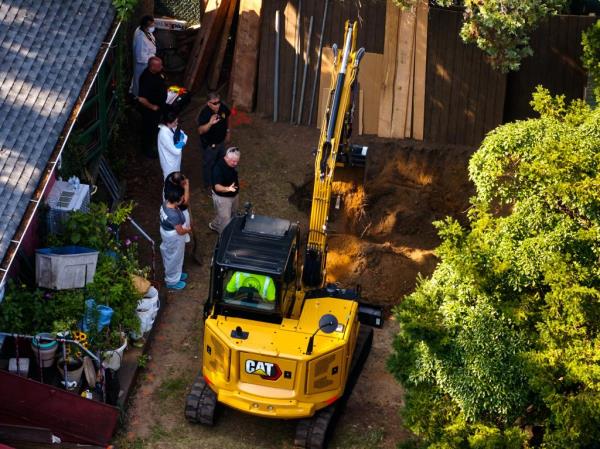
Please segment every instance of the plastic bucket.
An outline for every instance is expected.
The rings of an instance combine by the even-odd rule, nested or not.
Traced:
[[[31,345],[34,354],[34,358],[41,368],[46,368],[51,367],[54,363],[56,352],[58,348],[58,342],[54,340],[52,334],[46,333],[40,333],[32,340]]]
[[[137,310],[140,311],[149,310],[153,310],[157,311],[160,307],[160,304],[158,292],[154,287],[150,287],[148,292],[138,303]]]
[[[126,337],[122,346],[114,350],[106,351],[103,354],[103,359],[102,364],[105,369],[111,369],[116,371],[120,368],[124,353],[127,347],[128,343]]]
[[[82,326],[82,331],[87,332],[92,326],[95,318],[97,317],[96,324],[97,331],[99,332],[105,327],[110,325],[111,320],[113,313],[113,309],[105,305],[97,305],[94,299],[88,299],[86,302],[86,310]]]
[[[142,334],[151,330],[157,314],[157,309],[146,309],[148,310],[137,309],[136,313],[140,321],[140,331]]]
[[[66,379],[68,388],[68,383],[74,382],[78,385],[81,379],[83,370],[83,361],[79,359],[68,361],[67,366],[67,374]],[[60,372],[62,381],[65,379],[64,366],[64,360],[61,356],[57,362],[58,371]]]

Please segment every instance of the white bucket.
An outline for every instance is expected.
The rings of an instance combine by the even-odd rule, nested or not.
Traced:
[[[136,312],[140,321],[140,332],[143,334],[151,330],[152,327],[157,315],[157,309],[150,309],[144,310],[138,309]]]
[[[138,303],[137,308],[138,311],[152,310],[157,311],[160,307],[160,303],[158,295],[157,295],[153,297],[145,297],[141,299]]]
[[[111,369],[117,371],[120,367],[122,362],[123,356],[128,344],[127,337],[121,347],[113,350],[103,352],[103,359],[102,364],[105,369]]]

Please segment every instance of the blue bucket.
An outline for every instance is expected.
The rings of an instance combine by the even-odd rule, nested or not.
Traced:
[[[94,299],[88,299],[86,302],[86,310],[82,324],[82,331],[87,332],[91,326],[92,327],[94,318],[97,317],[96,326],[98,332],[102,330],[105,327],[110,325],[111,319],[114,312],[111,307],[104,305],[97,305]]]

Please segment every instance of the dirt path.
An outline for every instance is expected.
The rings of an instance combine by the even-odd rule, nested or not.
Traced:
[[[332,225],[336,235],[330,239],[329,278],[346,286],[362,283],[365,298],[390,308],[414,288],[417,273],[430,274],[435,265],[434,249],[437,239],[430,221],[465,210],[470,188],[466,181],[466,161],[470,151],[465,148],[431,148],[404,142],[359,138],[357,142],[368,142],[371,148],[366,196],[362,191],[358,200],[346,191],[345,202],[354,208],[349,216],[340,216]],[[259,419],[228,409],[222,410],[215,427],[210,429],[188,424],[183,415],[185,392],[202,366],[198,350],[202,337],[201,309],[207,294],[208,266],[216,235],[206,228],[212,213],[212,201],[201,190],[201,158],[193,125],[196,108],[192,105],[183,116],[183,126],[191,138],[184,151],[183,170],[192,180],[192,209],[203,262],[202,267],[186,260],[186,269],[190,275],[189,287],[184,291],[171,294],[151,351],[151,359],[139,378],[138,387],[130,403],[119,447],[140,449],[211,448],[292,448],[295,423]],[[308,203],[307,189],[313,168],[312,149],[318,142],[318,130],[272,123],[252,115],[237,114],[232,120],[234,131],[233,141],[242,151],[240,166],[241,200],[252,202],[257,213],[284,217],[298,222],[306,230]],[[397,324],[389,318],[383,329],[376,331],[373,349],[358,384],[336,429],[331,448],[394,448],[406,435],[397,414],[402,400],[402,390],[385,368]],[[139,158],[130,164],[127,194],[139,204],[134,215],[158,241],[157,213],[160,199],[161,176],[158,162]]]

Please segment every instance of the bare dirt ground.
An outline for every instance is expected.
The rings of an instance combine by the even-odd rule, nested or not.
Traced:
[[[461,217],[467,208],[471,187],[467,179],[466,165],[471,152],[470,148],[431,146],[409,141],[396,141],[360,136],[353,141],[370,146],[366,188],[339,183],[335,189],[342,194],[342,208],[334,213],[328,261],[328,279],[348,287],[361,283],[365,299],[390,309],[414,289],[417,274],[429,275],[437,261],[433,251],[438,241],[432,221],[450,215]],[[182,170],[190,177],[192,185],[191,209],[203,264],[199,266],[189,259],[184,266],[190,277],[188,289],[170,295],[150,352],[150,358],[138,381],[138,387],[130,402],[118,447],[135,449],[214,448],[293,448],[294,422],[259,419],[228,409],[221,410],[215,428],[206,428],[186,423],[183,413],[186,392],[201,366],[199,347],[202,337],[202,305],[207,295],[210,256],[217,236],[206,227],[212,215],[212,201],[201,189],[201,161],[198,141],[193,124],[200,103],[196,100],[183,114],[183,127],[191,138],[184,150]],[[256,213],[278,216],[298,221],[304,230],[308,221],[314,159],[310,153],[318,141],[318,130],[273,123],[255,116],[240,113],[232,117],[233,141],[243,151],[240,164],[241,200],[252,202]],[[397,414],[402,400],[402,388],[385,369],[397,325],[389,313],[384,329],[375,331],[374,346],[358,383],[338,424],[330,448],[393,448],[408,435]],[[159,241],[157,215],[161,197],[162,180],[158,161],[136,156],[127,170],[128,196],[138,203],[134,217]]]

